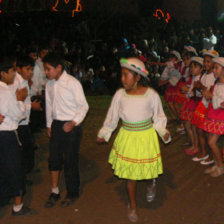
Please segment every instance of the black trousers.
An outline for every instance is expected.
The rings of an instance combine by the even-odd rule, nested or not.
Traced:
[[[34,168],[34,162],[35,158],[34,157],[35,154],[34,150],[33,137],[31,133],[31,131],[29,125],[19,125],[18,129],[18,133],[19,139],[22,144],[22,161],[23,167],[25,172],[28,173]]]
[[[0,202],[2,198],[3,199],[18,196],[22,196],[25,192],[25,177],[24,172],[22,167],[21,156],[21,149],[20,149],[16,135],[14,131],[0,131]]]
[[[67,191],[68,196],[74,197],[79,195],[80,180],[79,169],[79,153],[80,143],[82,135],[82,130],[81,126],[75,126],[71,132],[67,133],[63,132],[63,126],[66,121],[58,121],[54,120],[51,127],[50,149],[49,166],[50,171],[58,171],[62,170],[62,166],[64,165],[64,170],[65,180]]]

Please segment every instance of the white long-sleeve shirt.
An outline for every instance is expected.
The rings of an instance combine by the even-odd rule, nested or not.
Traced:
[[[220,104],[224,102],[224,83],[217,83],[214,88],[213,92],[212,103],[214,109],[216,109],[220,108]]]
[[[210,50],[214,50],[214,48],[217,43],[217,38],[213,33],[212,36],[208,38],[209,37],[203,38],[203,49]]]
[[[128,95],[124,89],[119,89],[115,94],[113,98],[105,120],[103,126],[98,133],[98,137],[103,138],[108,142],[110,138],[112,133],[116,128],[120,117],[123,121],[130,122],[138,122],[143,121],[151,118],[153,122],[153,126],[164,141],[163,136],[168,132],[166,129],[167,119],[164,113],[161,101],[159,96],[155,90],[149,88],[144,95]],[[171,141],[170,140],[165,142]]]
[[[5,117],[3,121],[0,125],[0,131],[12,131],[17,129],[19,121],[23,119],[25,116],[25,109],[26,111],[25,105],[23,102],[19,101],[17,101],[16,96],[11,90],[8,85],[7,85],[3,82],[0,81],[0,113]]]
[[[75,121],[78,126],[84,119],[86,115],[89,108],[88,104],[85,97],[82,87],[79,81],[64,71],[61,76],[58,80],[48,80],[46,87],[46,109],[47,127],[50,128],[53,120],[68,121]]]
[[[44,90],[46,83],[46,77],[42,60],[39,58],[38,58],[35,63],[35,64],[33,72],[32,81],[31,90],[31,94],[32,96],[41,95],[42,90]]]
[[[25,114],[25,118],[19,122],[19,125],[28,125],[30,120],[31,106],[31,96],[30,89],[28,83],[28,81],[24,79],[23,78],[17,71],[16,74],[13,84],[9,85],[9,87],[12,91],[12,92],[16,94],[16,90],[18,89],[22,89],[22,88],[26,87],[28,91],[28,95],[25,100],[24,102],[26,111]]]

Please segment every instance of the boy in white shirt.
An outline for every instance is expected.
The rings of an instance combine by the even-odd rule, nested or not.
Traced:
[[[52,192],[44,207],[48,208],[53,207],[60,198],[60,195],[58,185],[60,172],[62,169],[62,165],[64,165],[64,171],[67,195],[61,204],[62,207],[66,207],[74,203],[74,202],[79,196],[80,179],[79,176],[79,150],[82,133],[81,123],[84,119],[89,108],[81,85],[77,79],[68,74],[64,69],[64,61],[58,55],[51,53],[46,56],[43,60],[46,74],[48,81],[46,85],[46,108],[47,128],[50,139],[50,145],[49,168],[51,173],[52,183]]]
[[[16,131],[19,121],[25,117],[25,106],[24,101],[27,96],[27,90],[25,89],[17,90],[15,95],[11,90],[8,85],[12,84],[14,80],[15,76],[15,72],[13,64],[13,60],[8,59],[4,58],[0,63],[0,113],[5,117],[0,125],[0,189],[0,202],[5,198],[14,197],[14,202],[12,212],[12,216],[19,216],[26,215],[31,213],[31,209],[27,207],[23,206],[22,200],[25,192],[25,181],[24,174],[21,162],[21,159],[19,143]]]
[[[17,89],[21,89],[23,88],[27,89],[28,93],[28,95],[24,101],[26,109],[25,115],[26,115],[25,119],[21,120],[19,123],[18,131],[18,135],[22,145],[22,154],[23,166],[26,173],[28,173],[33,169],[34,165],[34,150],[33,137],[31,133],[29,125],[30,121],[30,118],[31,108],[35,108],[37,110],[41,110],[40,102],[35,101],[31,104],[31,96],[29,84],[28,82],[32,76],[34,63],[33,59],[28,56],[21,56],[17,58],[16,65],[17,70],[14,82],[10,87],[12,91],[16,92]]]

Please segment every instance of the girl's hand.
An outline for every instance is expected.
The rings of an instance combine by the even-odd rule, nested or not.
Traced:
[[[164,135],[163,139],[164,137],[165,142],[168,141],[169,137],[170,137],[170,133],[168,132]]]
[[[220,105],[220,108],[224,109],[224,103],[223,101]]]
[[[183,93],[187,93],[189,89],[186,85],[184,85],[180,87],[181,92]]]
[[[200,81],[196,81],[195,83],[194,81],[194,87],[198,89],[201,89],[203,85],[202,85]]]
[[[96,142],[100,144],[101,144],[106,142],[104,138],[97,137]]]
[[[202,94],[206,99],[207,100],[211,99],[213,95],[211,91],[209,90],[204,90],[202,93]]]

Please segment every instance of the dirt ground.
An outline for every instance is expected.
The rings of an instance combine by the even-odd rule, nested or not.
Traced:
[[[107,110],[108,102],[102,106],[102,98],[93,98],[90,103],[91,108],[83,125],[83,136],[80,153],[81,183],[81,194],[79,199],[73,206],[66,208],[61,208],[59,203],[53,208],[48,209],[44,208],[44,204],[49,195],[51,187],[47,161],[48,157],[48,139],[44,130],[36,135],[36,141],[40,148],[36,152],[36,166],[34,171],[27,177],[35,183],[31,186],[27,187],[27,192],[23,202],[35,210],[33,216],[21,217],[11,217],[11,205],[0,208],[0,223],[3,224],[97,224],[124,224],[129,223],[126,216],[127,210],[127,198],[125,190],[125,182],[113,176],[113,172],[110,166],[107,162],[108,155],[116,133],[113,136],[109,144],[101,145],[97,145],[95,140],[97,132],[102,124]],[[185,155],[182,144],[185,140],[185,136],[175,134],[175,123],[169,122],[167,127],[171,130],[172,136],[172,142],[166,146],[161,142],[161,147],[164,169],[164,174],[159,177],[157,184],[157,197],[151,204],[147,203],[145,199],[146,187],[144,182],[138,182],[137,196],[138,212],[140,218],[138,223],[143,224],[224,224],[224,176],[213,178],[204,174],[205,167],[197,163],[191,161],[191,157]],[[65,195],[65,186],[62,172],[60,186],[62,194],[62,199]],[[41,170],[38,173],[36,169]]]

